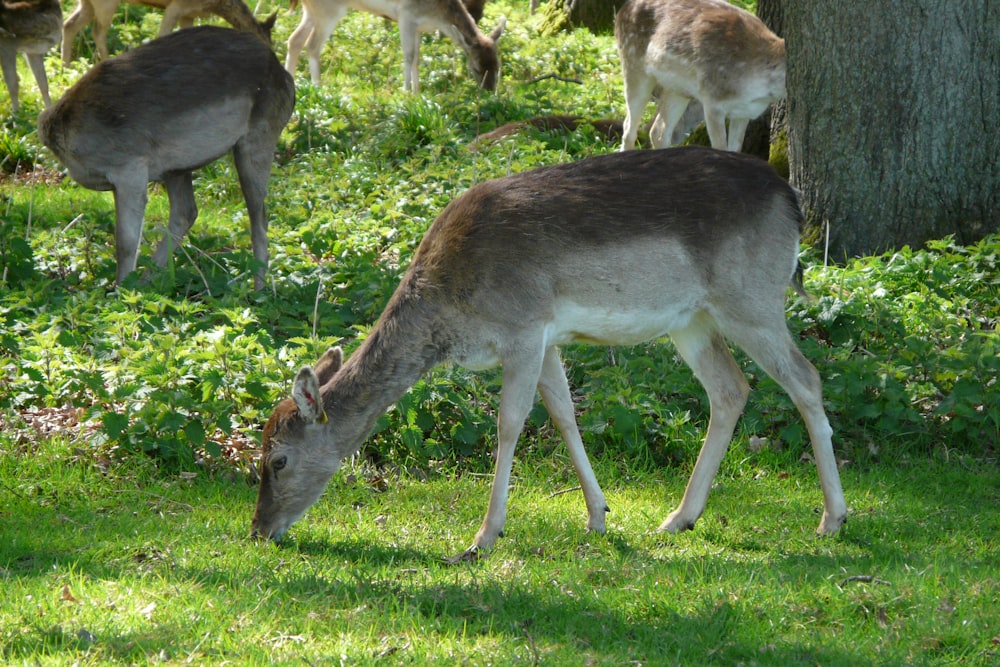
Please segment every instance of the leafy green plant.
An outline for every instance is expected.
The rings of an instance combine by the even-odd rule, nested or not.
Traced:
[[[5,264],[0,309],[3,396],[0,405],[11,411],[72,404],[94,417],[104,447],[150,454],[172,466],[221,455],[235,436],[252,441],[273,403],[284,396],[294,368],[314,361],[329,343],[342,340],[351,350],[380,314],[428,226],[449,201],[478,181],[617,149],[586,126],[573,132],[527,130],[494,144],[468,148],[474,137],[507,122],[551,113],[596,118],[621,117],[620,68],[612,38],[575,30],[537,40],[532,17],[509,21],[502,43],[504,77],[499,94],[484,94],[466,77],[462,53],[447,39],[423,38],[422,96],[401,96],[398,33],[375,17],[356,11],[341,21],[324,57],[323,85],[314,86],[299,72],[296,111],[280,142],[269,194],[271,264],[267,291],[251,292],[253,264],[242,197],[228,157],[197,172],[195,187],[201,213],[191,234],[165,271],[149,265],[149,249],[141,254],[142,272],[114,292],[113,203],[107,194],[87,191],[67,180],[1,181],[0,257]],[[914,456],[944,447],[995,457],[998,431],[996,236],[968,249],[949,241],[827,268],[807,253],[808,283],[817,301],[789,300],[790,325],[823,377],[827,404],[839,448],[854,460],[899,449]],[[563,351],[589,450],[653,467],[691,461],[709,419],[703,391],[666,342],[623,349],[572,347]],[[488,469],[500,375],[436,369],[382,419],[368,450],[379,457],[423,467],[456,458]],[[808,447],[802,420],[779,387],[740,355],[754,389],[740,425],[740,437],[767,437],[797,452]],[[51,175],[58,168],[23,118],[4,125],[4,141]],[[154,30],[160,13],[131,8],[113,25],[113,51],[141,41]],[[152,188],[146,218],[147,246],[159,240],[169,212],[162,189]],[[52,68],[53,93],[66,88],[88,67],[85,50],[69,69]],[[552,435],[540,405],[532,415],[528,443]],[[490,3],[484,23],[521,10]],[[279,52],[294,24],[281,19],[274,35]]]

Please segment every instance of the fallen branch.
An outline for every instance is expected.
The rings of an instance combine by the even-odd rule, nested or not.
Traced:
[[[838,587],[842,588],[844,584],[852,582],[871,583],[886,585],[891,585],[891,582],[877,578],[871,575],[855,575],[843,579],[838,585]]]
[[[583,81],[580,79],[563,77],[553,73],[542,75],[527,81],[526,83],[531,84],[537,83],[543,80],[550,79],[555,79],[562,82],[571,83],[582,85]]]

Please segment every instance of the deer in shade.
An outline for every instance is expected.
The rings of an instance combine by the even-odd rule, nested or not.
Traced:
[[[267,43],[253,34],[208,25],[179,31],[97,64],[38,118],[38,136],[67,168],[71,176],[84,187],[114,192],[117,277],[119,283],[136,269],[149,181],[162,181],[170,201],[169,228],[153,257],[156,264],[166,266],[172,248],[178,248],[198,215],[193,188],[193,171],[231,151],[249,215],[253,253],[259,265],[253,278],[257,289],[262,288],[268,257],[265,199],[276,143],[294,108],[295,85]]]
[[[699,101],[703,107],[707,131],[713,148],[740,151],[748,123],[785,95],[785,43],[765,26],[757,17],[722,0],[627,0],[615,17],[615,35],[623,69],[626,110],[622,150],[634,148],[644,109],[651,98],[656,97],[657,111],[650,134],[654,148],[665,147],[692,99]]]
[[[707,392],[711,415],[705,441],[680,504],[658,528],[672,533],[692,528],[705,509],[709,491],[749,393],[748,382],[730,352],[726,339],[742,348],[786,390],[804,419],[810,436],[825,503],[818,533],[837,532],[847,515],[817,370],[798,350],[786,326],[784,302],[788,285],[798,285],[798,246],[802,216],[795,192],[764,162],[753,157],[698,147],[620,152],[480,183],[450,203],[428,229],[399,285],[369,336],[344,363],[339,347],[329,350],[314,367],[297,371],[290,397],[278,404],[263,430],[259,492],[250,534],[276,541],[317,501],[345,458],[355,454],[380,415],[431,368],[450,361],[471,369],[502,367],[496,469],[485,517],[470,546],[453,560],[473,559],[490,550],[504,529],[515,445],[538,392],[567,447],[582,489],[590,530],[604,533],[608,506],[585,452],[559,347],[565,344],[630,345],[669,336]]]
[[[303,18],[288,40],[286,59],[286,69],[294,75],[303,48],[307,51],[311,81],[315,86],[320,84],[320,60],[323,48],[338,23],[350,8],[382,16],[398,23],[404,62],[404,90],[419,93],[419,58],[420,34],[439,30],[460,46],[466,54],[470,74],[477,85],[488,91],[495,91],[500,75],[500,64],[497,45],[507,22],[503,18],[489,35],[485,35],[477,28],[476,21],[462,0],[302,0]],[[470,2],[469,6],[481,15],[483,3]],[[297,0],[292,0],[292,7],[297,6]]]
[[[203,18],[214,15],[228,22],[236,29],[253,33],[270,44],[271,31],[276,19],[276,12],[262,22],[257,20],[247,5],[241,0],[125,0],[133,4],[163,9],[164,13],[157,36],[162,37],[170,33],[179,25],[183,28],[191,27],[195,18]],[[77,0],[78,4],[63,25],[62,57],[65,64],[72,62],[73,44],[76,36],[84,27],[93,22],[92,35],[99,60],[108,58],[107,36],[114,14],[123,0]]]
[[[0,64],[11,101],[11,108],[16,113],[20,107],[19,77],[17,71],[17,53],[23,53],[35,79],[45,106],[49,106],[51,102],[44,62],[45,54],[59,43],[61,32],[62,12],[58,0],[26,0],[20,1],[0,0]]]

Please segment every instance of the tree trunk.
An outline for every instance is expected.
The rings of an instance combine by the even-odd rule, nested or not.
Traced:
[[[761,0],[764,5],[777,3],[781,32],[787,41],[789,156],[792,183],[802,191],[807,217],[807,239],[817,242],[827,232],[831,259],[837,260],[925,242],[953,234],[960,243],[972,243],[1000,227],[1000,0],[909,0],[905,2]]]
[[[542,6],[540,10],[545,15],[545,24],[543,28],[543,34],[551,34],[558,30],[585,27],[595,34],[604,34],[613,33],[614,27],[614,17],[620,7],[624,4],[625,0],[550,0]]]

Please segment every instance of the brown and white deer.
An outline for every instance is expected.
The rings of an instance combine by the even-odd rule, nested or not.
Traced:
[[[45,106],[51,105],[44,61],[46,53],[58,44],[61,36],[62,11],[58,0],[26,0],[20,1],[0,0],[0,65],[11,100],[11,109],[16,113],[20,107],[19,92],[19,80],[17,70],[17,53],[24,54],[35,79]]]
[[[627,0],[616,15],[615,36],[622,63],[627,110],[622,150],[634,149],[639,125],[646,106],[655,93],[658,113],[650,133],[654,147],[664,147],[670,139],[675,126],[684,114],[691,99],[701,101],[712,148],[740,151],[748,123],[785,94],[785,43],[765,26],[757,17],[722,0]]]
[[[292,112],[295,100],[294,83],[267,43],[252,34],[214,26],[201,26],[176,32],[95,65],[58,102],[38,117],[38,136],[64,164],[77,183],[94,190],[113,190],[116,213],[115,235],[118,283],[136,269],[149,181],[162,181],[170,201],[169,228],[153,257],[157,265],[165,266],[172,248],[177,248],[197,217],[191,172],[231,151],[249,214],[253,253],[260,266],[253,278],[257,289],[262,288],[268,257],[265,199],[277,140]]]
[[[634,344],[668,335],[707,391],[711,413],[706,440],[680,505],[660,525],[661,532],[691,529],[705,508],[711,485],[750,390],[725,341],[739,345],[789,393],[808,427],[825,501],[818,533],[837,532],[847,512],[822,401],[820,375],[795,346],[785,323],[784,295],[796,271],[801,214],[795,192],[763,161],[739,154],[691,147],[612,154],[480,183],[448,205],[426,233],[407,272],[366,341],[342,366],[340,348],[330,349],[314,368],[303,367],[295,378],[291,397],[278,405],[263,430],[259,493],[251,533],[277,541],[314,504],[343,460],[356,452],[380,415],[429,369],[449,360],[474,370],[502,366],[496,471],[486,516],[470,547],[456,559],[473,558],[491,548],[503,530],[515,445],[538,391],[566,444],[584,494],[590,531],[603,532],[608,508],[583,446],[558,346],[569,343]]]
[[[79,0],[77,6],[66,20],[63,29],[62,59],[67,64],[71,63],[75,36],[93,20],[92,34],[99,59],[108,59],[107,35],[115,12],[123,1],[133,4],[164,9],[164,15],[161,21],[158,36],[162,37],[170,33],[179,25],[183,28],[191,27],[195,18],[203,18],[213,15],[218,16],[239,30],[253,33],[270,44],[271,31],[276,19],[276,12],[262,22],[258,21],[245,3],[241,0]]]
[[[315,85],[319,85],[321,76],[320,61],[323,47],[338,23],[350,9],[361,10],[398,22],[404,61],[404,90],[419,93],[419,50],[421,33],[440,31],[457,43],[466,54],[470,74],[479,86],[488,91],[495,91],[500,75],[500,63],[497,45],[507,22],[504,17],[488,36],[479,30],[473,17],[462,0],[302,0],[303,18],[288,40],[286,60],[286,69],[294,75],[302,49],[307,51],[311,81]],[[291,0],[292,8],[296,6],[298,0]]]

